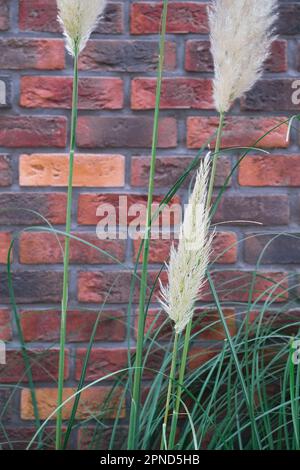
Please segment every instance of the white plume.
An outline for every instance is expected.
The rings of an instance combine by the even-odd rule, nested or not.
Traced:
[[[96,27],[100,18],[104,11],[106,4],[106,0],[57,0],[58,16],[58,22],[62,25],[65,37],[66,37],[66,47],[70,54],[74,56],[77,48],[78,54],[84,49],[91,34]]]
[[[228,111],[233,101],[251,89],[262,73],[264,63],[270,52],[270,46],[275,38],[273,26],[278,16],[277,12],[278,0],[212,0],[212,4],[208,7],[210,28],[211,48],[215,67],[214,90],[215,107],[220,112]]]
[[[179,241],[177,249],[173,245],[171,249],[169,265],[167,266],[168,270],[168,286],[164,287],[160,281],[161,293],[161,297],[160,301],[164,309],[169,316],[175,323],[175,329],[177,333],[182,332],[193,316],[195,302],[204,283],[206,270],[208,265],[211,252],[213,233],[209,233],[210,220],[209,213],[206,207],[208,181],[210,166],[210,152],[201,164],[197,174],[194,188],[185,211],[183,224],[181,225]]]

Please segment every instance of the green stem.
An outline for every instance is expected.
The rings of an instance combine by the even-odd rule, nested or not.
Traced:
[[[60,407],[63,401],[64,374],[65,368],[65,354],[66,332],[66,326],[68,302],[69,280],[69,266],[70,244],[70,237],[68,236],[71,232],[72,203],[73,185],[74,156],[76,143],[76,135],[78,107],[78,51],[75,49],[74,64],[73,93],[72,100],[71,132],[70,139],[69,173],[68,182],[67,203],[66,224],[66,231],[64,257],[63,284],[61,317],[60,338],[59,371],[58,376],[58,394],[57,407]],[[56,428],[56,449],[60,451],[62,444],[62,408],[59,408],[57,413]]]
[[[178,384],[176,395],[175,407],[172,419],[169,443],[169,450],[172,450],[175,444],[175,441],[177,425],[181,400],[182,391],[184,380],[187,361],[190,341],[192,326],[192,319],[187,326],[185,334],[184,343],[180,364],[180,368]],[[219,116],[219,121],[218,132],[217,132],[215,149],[212,166],[209,185],[206,205],[208,210],[210,209],[215,181],[218,157],[220,152],[221,145],[222,131],[223,131],[225,114],[221,112]]]
[[[146,314],[145,309],[148,273],[149,241],[151,230],[152,208],[156,159],[156,155],[158,139],[158,133],[161,91],[163,68],[164,64],[165,42],[167,18],[168,0],[164,0],[163,4],[162,21],[162,29],[160,37],[160,45],[155,108],[152,146],[151,163],[150,167],[146,223],[143,256],[140,290],[139,307],[139,314],[137,338],[135,365],[135,370],[131,405],[128,444],[128,449],[133,450],[136,446],[137,439],[139,434],[139,423],[140,403],[142,372],[142,361],[145,325]]]
[[[165,411],[163,426],[166,431],[167,427],[169,414],[170,403],[172,390],[174,386],[175,374],[176,370],[177,352],[178,340],[179,336],[178,333],[175,333],[174,341],[173,346],[172,359],[170,372],[168,388],[167,395]],[[161,449],[165,448],[164,447],[164,443],[163,436],[162,434],[161,445]]]

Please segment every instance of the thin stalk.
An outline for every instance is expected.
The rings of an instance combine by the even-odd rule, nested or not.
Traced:
[[[168,0],[164,0],[163,4],[162,21],[162,28],[160,38],[160,47],[159,58],[155,108],[151,158],[148,193],[147,212],[142,268],[140,288],[139,309],[139,314],[137,339],[135,365],[135,369],[132,398],[131,405],[128,444],[128,449],[132,451],[135,447],[139,433],[140,398],[141,394],[142,366],[142,361],[145,325],[146,314],[145,309],[148,273],[149,241],[151,230],[152,206],[154,187],[154,181],[156,161],[156,157],[158,138],[158,133],[161,91],[163,68],[164,64],[165,42],[167,18]]]
[[[163,427],[166,432],[167,428],[170,405],[172,391],[174,386],[174,382],[176,373],[177,351],[179,334],[176,331],[175,335],[173,345],[172,359],[170,372],[166,403],[165,408],[165,412],[164,416]],[[161,445],[161,449],[163,449],[164,445],[164,437],[162,434]]]
[[[179,411],[181,400],[182,389],[183,385],[189,348],[192,326],[192,319],[187,326],[185,333],[183,350],[180,365],[179,379],[178,384],[176,396],[176,400],[175,407],[172,419],[169,443],[169,450],[173,449],[175,443],[175,439],[178,419]],[[220,112],[219,120],[219,124],[216,139],[215,151],[213,159],[212,168],[210,178],[206,205],[208,210],[210,209],[212,198],[213,190],[215,182],[217,163],[218,157],[220,150],[221,146],[222,130],[223,132],[225,114]]]
[[[75,52],[74,63],[73,92],[72,97],[71,131],[70,140],[69,172],[68,181],[67,203],[66,224],[66,231],[64,257],[63,286],[61,316],[60,339],[59,370],[58,377],[58,394],[57,407],[58,407],[56,423],[56,450],[60,450],[62,445],[62,407],[60,407],[63,401],[64,374],[65,368],[65,354],[66,332],[66,326],[68,302],[69,282],[69,267],[70,245],[70,236],[71,228],[72,206],[74,157],[76,142],[76,135],[78,107],[78,52],[76,48]]]

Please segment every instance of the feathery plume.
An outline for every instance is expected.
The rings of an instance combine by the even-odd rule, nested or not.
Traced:
[[[171,249],[169,265],[167,266],[168,272],[168,286],[164,287],[160,280],[161,294],[160,302],[165,311],[174,322],[176,332],[179,333],[183,331],[193,315],[195,302],[198,296],[199,291],[203,286],[205,277],[205,273],[208,265],[211,252],[213,233],[209,233],[210,220],[209,216],[209,212],[206,207],[208,181],[210,166],[210,151],[201,164],[196,177],[194,188],[184,215],[184,220],[181,226],[180,231],[179,241],[177,249],[173,245]]]
[[[220,112],[228,111],[233,101],[251,89],[262,73],[264,63],[270,52],[270,46],[275,38],[273,26],[278,16],[277,12],[278,0],[212,0],[212,5],[208,8],[210,29],[211,47],[215,68],[214,89],[215,108]]]
[[[76,52],[79,54],[85,47],[88,40],[91,34],[96,27],[99,20],[106,6],[106,0],[57,0],[58,16],[58,20],[62,27],[66,41],[66,47],[69,53],[73,56],[75,56]]]

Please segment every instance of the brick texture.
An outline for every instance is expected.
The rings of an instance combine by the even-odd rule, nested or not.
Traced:
[[[6,83],[6,96],[0,98],[0,339],[6,342],[8,364],[0,367],[1,447],[24,449],[35,432],[32,401],[11,300],[6,263],[10,242],[14,240],[11,262],[11,272],[18,313],[37,391],[37,401],[41,419],[46,419],[56,406],[56,393],[63,270],[62,259],[66,213],[72,83],[72,59],[67,52],[57,19],[56,0],[0,0],[0,93]],[[138,255],[140,239],[127,239],[122,236],[139,216],[144,219],[150,168],[162,3],[157,0],[109,0],[104,15],[79,59],[79,108],[74,173],[69,304],[67,326],[65,399],[75,392],[95,321],[99,320],[87,372],[88,382],[127,367],[127,339],[129,335],[135,353],[139,292],[138,281],[133,292],[132,319],[128,324],[127,312],[133,265]],[[297,77],[300,67],[300,1],[280,0],[277,36],[259,82],[243,97],[236,102],[226,119],[222,140],[222,151],[218,160],[214,199],[225,182],[228,186],[214,215],[215,236],[211,258],[211,272],[232,336],[238,330],[241,311],[245,312],[251,283],[258,311],[263,302],[274,298],[274,305],[284,312],[278,324],[283,328],[292,316],[299,318],[297,282],[300,248],[300,149],[299,122],[295,118],[288,140],[286,120],[299,111]],[[210,48],[206,0],[170,0],[169,4],[154,192],[155,208],[193,162],[194,167],[159,220],[167,218],[172,203],[179,212],[187,201],[196,170],[209,145],[213,149],[218,120],[213,101],[213,62]],[[188,371],[192,371],[219,352],[224,336],[207,282],[199,293],[193,333],[197,339],[189,355]],[[152,338],[167,318],[164,312],[158,313],[158,273],[163,283],[168,282],[163,263],[168,260],[178,214],[170,215],[171,239],[157,238],[150,243],[148,293],[155,282],[146,327]],[[98,414],[103,403],[107,418],[114,418],[123,390],[119,389],[109,408],[106,402],[112,380],[84,391],[77,415],[79,421]],[[173,326],[168,322],[159,334],[153,353],[146,366],[155,370],[161,366],[166,341],[170,341]],[[114,209],[119,232],[116,239],[96,237],[99,224],[108,218],[109,209]],[[97,424],[88,423],[71,438],[70,448],[88,448]],[[112,424],[99,415],[104,428],[97,447],[107,449]],[[127,436],[128,409],[121,412],[120,449]],[[54,422],[46,427],[45,438],[50,449],[54,447]],[[70,402],[63,410],[65,420],[70,417]],[[144,378],[154,379],[149,369]],[[9,399],[6,414],[1,410]],[[233,169],[242,156],[239,168]]]

